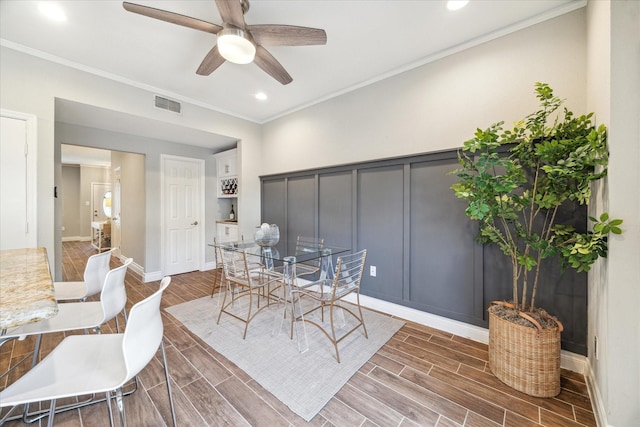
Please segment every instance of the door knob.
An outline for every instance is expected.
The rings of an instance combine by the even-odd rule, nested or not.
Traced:
[[[198,225],[198,221],[196,221],[191,224],[191,225],[195,226]]]

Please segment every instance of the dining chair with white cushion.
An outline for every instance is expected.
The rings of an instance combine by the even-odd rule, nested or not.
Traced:
[[[83,281],[72,281],[54,282],[54,296],[58,302],[63,302],[77,300],[85,300],[89,297],[100,293],[106,276],[110,269],[110,262],[112,253],[114,249],[96,254],[88,258],[83,275]]]
[[[0,407],[15,407],[19,405],[50,400],[48,427],[53,426],[57,400],[65,398],[96,393],[105,393],[110,421],[110,425],[114,426],[111,402],[115,397],[121,425],[126,426],[122,386],[137,375],[154,357],[159,347],[162,353],[168,397],[174,426],[176,425],[170,380],[163,341],[163,325],[160,309],[160,303],[163,292],[172,279],[167,276],[161,282],[159,289],[153,294],[132,307],[124,333],[108,334],[73,335],[67,337],[61,342],[38,364],[0,393]]]

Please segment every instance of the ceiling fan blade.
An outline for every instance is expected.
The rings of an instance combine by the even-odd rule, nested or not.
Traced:
[[[293,79],[279,62],[262,46],[256,46],[256,53],[254,63],[264,71],[282,84],[285,85],[291,82]]]
[[[216,0],[216,4],[221,17],[224,23],[227,23],[244,30],[245,25],[244,18],[244,14],[242,9],[241,0]]]
[[[146,6],[139,5],[128,2],[123,2],[123,6],[127,11],[175,24],[202,31],[214,34],[216,34],[223,28],[220,26],[206,21],[167,11]]]
[[[217,45],[215,45],[209,52],[205,57],[201,64],[196,72],[196,74],[204,76],[208,76],[221,65],[226,61],[219,53]]]
[[[325,45],[327,41],[326,33],[323,29],[286,25],[249,25],[247,28],[257,44],[269,46],[293,46],[316,45]]]

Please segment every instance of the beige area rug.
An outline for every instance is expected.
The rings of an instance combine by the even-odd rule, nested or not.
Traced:
[[[273,334],[275,315],[283,310],[275,304],[259,313],[250,324],[245,341],[242,339],[243,323],[224,313],[218,326],[216,322],[219,310],[217,294],[213,298],[205,297],[170,307],[166,310],[209,345],[234,363],[306,421],[310,421],[353,375],[365,363],[403,326],[403,321],[363,309],[369,339],[365,338],[360,329],[339,343],[341,364],[336,361],[333,345],[317,327],[306,323],[309,351],[299,353],[297,342],[289,338],[289,323],[285,321],[280,332]],[[242,298],[234,304],[234,310],[244,310],[243,303],[247,305],[248,298]],[[345,315],[345,328],[349,328],[349,316]]]

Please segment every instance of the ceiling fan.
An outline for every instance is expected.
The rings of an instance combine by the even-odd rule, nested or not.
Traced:
[[[287,25],[246,25],[243,15],[249,10],[249,0],[216,0],[216,4],[224,24],[220,25],[172,12],[123,1],[123,6],[127,11],[217,35],[217,43],[205,57],[196,72],[199,75],[209,75],[227,60],[231,62],[242,64],[253,62],[265,72],[284,85],[290,83],[293,79],[279,62],[266,50],[263,46],[288,46],[325,45],[327,40],[325,31],[321,29]]]

